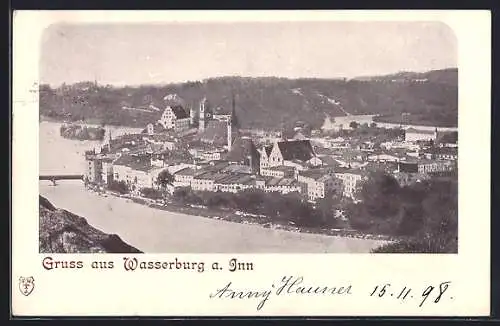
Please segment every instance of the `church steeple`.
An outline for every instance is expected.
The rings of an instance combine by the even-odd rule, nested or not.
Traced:
[[[206,123],[205,119],[207,118],[207,100],[205,96],[201,101],[200,103],[199,110],[199,118],[198,127],[201,132],[205,130]]]
[[[235,94],[233,90],[232,93],[232,101],[231,118],[231,122],[232,126],[237,128],[239,127],[237,118],[236,114],[235,105],[236,107]]]

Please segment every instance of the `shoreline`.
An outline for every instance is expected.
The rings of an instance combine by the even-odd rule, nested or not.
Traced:
[[[286,231],[296,233],[309,234],[358,239],[382,241],[389,243],[401,240],[397,238],[383,235],[365,234],[355,230],[343,229],[328,229],[304,227],[299,227],[289,224],[275,223],[259,220],[259,217],[253,214],[222,208],[217,209],[205,207],[198,205],[187,205],[168,201],[167,205],[159,203],[154,200],[138,196],[127,194],[121,194],[108,190],[96,190],[94,186],[86,186],[84,190],[93,192],[101,196],[110,196],[127,199],[135,203],[155,209],[174,213],[185,214],[215,220],[222,220],[228,222],[242,224],[259,226],[263,228]]]

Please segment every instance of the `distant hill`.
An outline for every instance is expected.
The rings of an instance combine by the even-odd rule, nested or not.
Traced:
[[[258,128],[275,129],[284,125],[289,126],[298,121],[305,122],[316,128],[320,127],[326,116],[344,116],[348,114],[376,114],[383,115],[378,119],[387,121],[400,120],[403,112],[408,113],[410,121],[442,126],[456,126],[458,114],[458,69],[445,69],[419,73],[407,72],[389,75],[348,79],[292,79],[272,77],[224,77],[212,78],[201,81],[172,84],[161,86],[123,87],[102,86],[89,82],[67,85],[54,89],[46,85],[40,85],[40,114],[49,117],[74,121],[81,120],[101,123],[134,126],[142,126],[158,118],[166,104],[166,100],[182,100],[187,108],[192,107],[198,108],[199,101],[206,96],[210,106],[220,106],[229,108],[231,104],[231,92],[235,93],[238,120],[242,128]]]

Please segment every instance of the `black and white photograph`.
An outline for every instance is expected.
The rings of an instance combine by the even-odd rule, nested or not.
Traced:
[[[491,12],[483,10],[294,10],[121,10],[82,10],[40,11],[20,10],[13,14],[12,59],[12,153],[11,286],[12,315],[18,317],[67,316],[184,318],[258,316],[311,318],[401,316],[465,317],[489,315],[491,308],[490,258],[491,184]]]
[[[458,253],[458,240],[458,43],[452,28],[441,22],[399,21],[186,22],[159,23],[56,23],[44,30],[40,44],[39,81],[39,253]]]

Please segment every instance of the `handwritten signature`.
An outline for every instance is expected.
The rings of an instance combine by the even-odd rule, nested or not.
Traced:
[[[229,282],[223,287],[217,290],[216,292],[209,295],[210,299],[251,299],[258,300],[257,311],[261,310],[265,304],[273,295],[277,296],[294,295],[352,295],[352,286],[348,284],[341,286],[317,286],[304,284],[304,280],[302,276],[284,276],[277,284],[273,283],[270,288],[261,290],[240,290],[232,288],[233,284]]]

